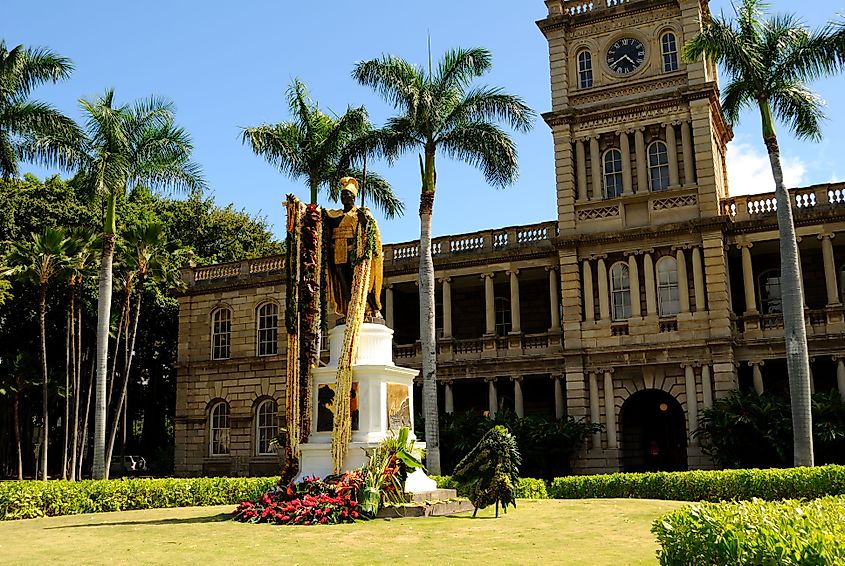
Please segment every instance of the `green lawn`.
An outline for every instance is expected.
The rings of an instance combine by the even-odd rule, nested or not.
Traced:
[[[656,564],[657,543],[649,531],[652,520],[661,514],[685,505],[682,501],[606,500],[519,500],[517,509],[495,520],[492,508],[479,512],[478,519],[462,516],[427,519],[378,520],[350,525],[302,527],[239,524],[228,519],[232,506],[149,510],[0,522],[0,564],[79,564],[104,563],[151,564],[236,564],[240,566],[275,563],[288,566],[319,564],[497,564],[556,564],[611,565]]]

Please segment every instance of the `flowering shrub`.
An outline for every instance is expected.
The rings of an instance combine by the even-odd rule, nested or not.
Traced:
[[[242,522],[307,525],[348,523],[367,518],[360,508],[357,499],[358,492],[361,486],[362,479],[360,471],[354,471],[322,481],[315,477],[305,478],[301,483],[273,487],[256,501],[243,501],[234,512],[234,519]]]

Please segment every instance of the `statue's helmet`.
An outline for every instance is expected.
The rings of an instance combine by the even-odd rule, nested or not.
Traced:
[[[343,191],[348,191],[353,194],[353,196],[357,197],[359,189],[358,181],[355,178],[347,176],[340,179],[341,189]]]

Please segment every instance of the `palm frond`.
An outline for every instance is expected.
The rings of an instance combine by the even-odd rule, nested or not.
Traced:
[[[738,79],[729,83],[724,87],[721,104],[723,113],[729,124],[734,125],[738,122],[742,111],[747,108],[756,103],[756,85],[751,81],[746,81]]]
[[[486,121],[505,121],[514,129],[521,132],[527,132],[532,128],[536,114],[520,97],[504,93],[502,89],[484,86],[471,89],[445,119],[445,129],[457,124],[465,122]]]
[[[770,101],[774,115],[788,126],[793,133],[800,138],[818,141],[822,138],[820,123],[826,118],[823,111],[824,101],[801,84],[797,82],[789,85],[784,85],[771,95]]]
[[[440,61],[435,75],[432,79],[435,92],[442,93],[455,88],[461,92],[471,84],[472,80],[486,74],[492,67],[492,55],[489,50],[482,48],[473,48],[469,49],[457,48],[446,52]]]
[[[518,164],[516,147],[509,135],[497,126],[486,122],[475,122],[462,125],[453,129],[442,137],[439,144],[446,155],[474,166],[480,168],[486,180],[491,184],[497,187],[503,187],[514,182],[518,175]]]
[[[378,93],[389,103],[396,107],[400,107],[409,112],[413,111],[418,106],[421,95],[424,89],[425,73],[422,69],[414,66],[403,59],[392,55],[385,55],[381,58],[357,63],[352,73],[353,77],[359,84],[370,87]]]
[[[735,29],[731,23],[726,21],[723,16],[717,19],[711,19],[705,26],[701,33],[687,42],[683,47],[682,56],[685,61],[691,62],[699,60],[704,56],[722,65],[728,75],[733,79],[741,77],[759,82],[759,77],[764,73],[763,56],[759,51],[757,43],[749,43],[742,36],[742,31]]]
[[[361,186],[361,191],[365,193],[367,201],[372,203],[387,219],[392,219],[403,215],[405,208],[404,204],[393,191],[393,188],[387,180],[378,174],[368,169],[367,173],[366,180]],[[356,168],[351,168],[345,171],[343,175],[348,175],[362,181],[364,180],[363,171]],[[332,200],[336,201],[339,197],[339,183],[332,183]]]
[[[243,143],[249,146],[255,154],[265,158],[270,164],[279,168],[281,172],[294,178],[307,174],[300,147],[302,140],[301,131],[293,124],[284,124],[266,125],[243,129],[242,138]]]
[[[801,32],[789,36],[789,41],[779,46],[779,50],[783,53],[772,74],[788,81],[796,80],[805,81],[812,81],[822,77],[845,69],[845,31],[838,31],[836,24],[830,23],[820,29],[812,32],[801,26]],[[772,22],[772,26],[788,27],[792,22],[798,22],[797,17],[784,20],[777,19]],[[837,38],[837,33],[842,33],[842,39]],[[839,25],[845,30],[845,25]]]

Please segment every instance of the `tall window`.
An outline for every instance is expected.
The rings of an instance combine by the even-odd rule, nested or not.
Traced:
[[[773,314],[782,313],[781,280],[779,270],[775,269],[763,272],[759,278],[759,293],[762,309],[763,314]]]
[[[593,79],[591,57],[590,52],[585,50],[580,52],[577,57],[578,67],[579,88],[589,88],[593,86]]]
[[[259,307],[257,319],[257,347],[259,356],[276,355],[278,350],[278,306],[274,303],[265,303]]]
[[[497,336],[505,336],[512,330],[511,308],[510,301],[503,297],[497,297],[495,300],[495,328]]]
[[[616,149],[610,149],[604,155],[604,170],[605,192],[606,198],[612,198],[620,196],[623,192],[622,155],[620,150]]]
[[[229,404],[222,400],[213,406],[210,413],[209,446],[209,455],[213,456],[229,454],[230,431],[229,412]]]
[[[275,400],[270,399],[266,399],[259,404],[256,413],[256,451],[258,455],[275,454],[269,444],[272,438],[278,434],[277,413],[277,405]]]
[[[227,308],[221,308],[213,312],[212,319],[212,359],[217,360],[226,359],[230,358],[231,331],[231,310]]]
[[[649,182],[651,191],[661,191],[666,190],[669,186],[669,170],[667,146],[663,141],[655,141],[648,147],[649,171]],[[671,124],[667,127],[673,127]]]
[[[629,273],[629,267],[624,263],[620,262],[613,265],[610,271],[611,285],[612,311],[612,319],[616,321],[628,320],[631,316],[631,297]]]
[[[678,53],[676,37],[673,32],[667,32],[661,36],[661,47],[663,67],[663,72],[670,72],[678,69]]]
[[[676,315],[680,311],[679,294],[679,287],[678,274],[676,260],[671,257],[664,257],[659,260],[657,265],[658,307],[660,317]]]

